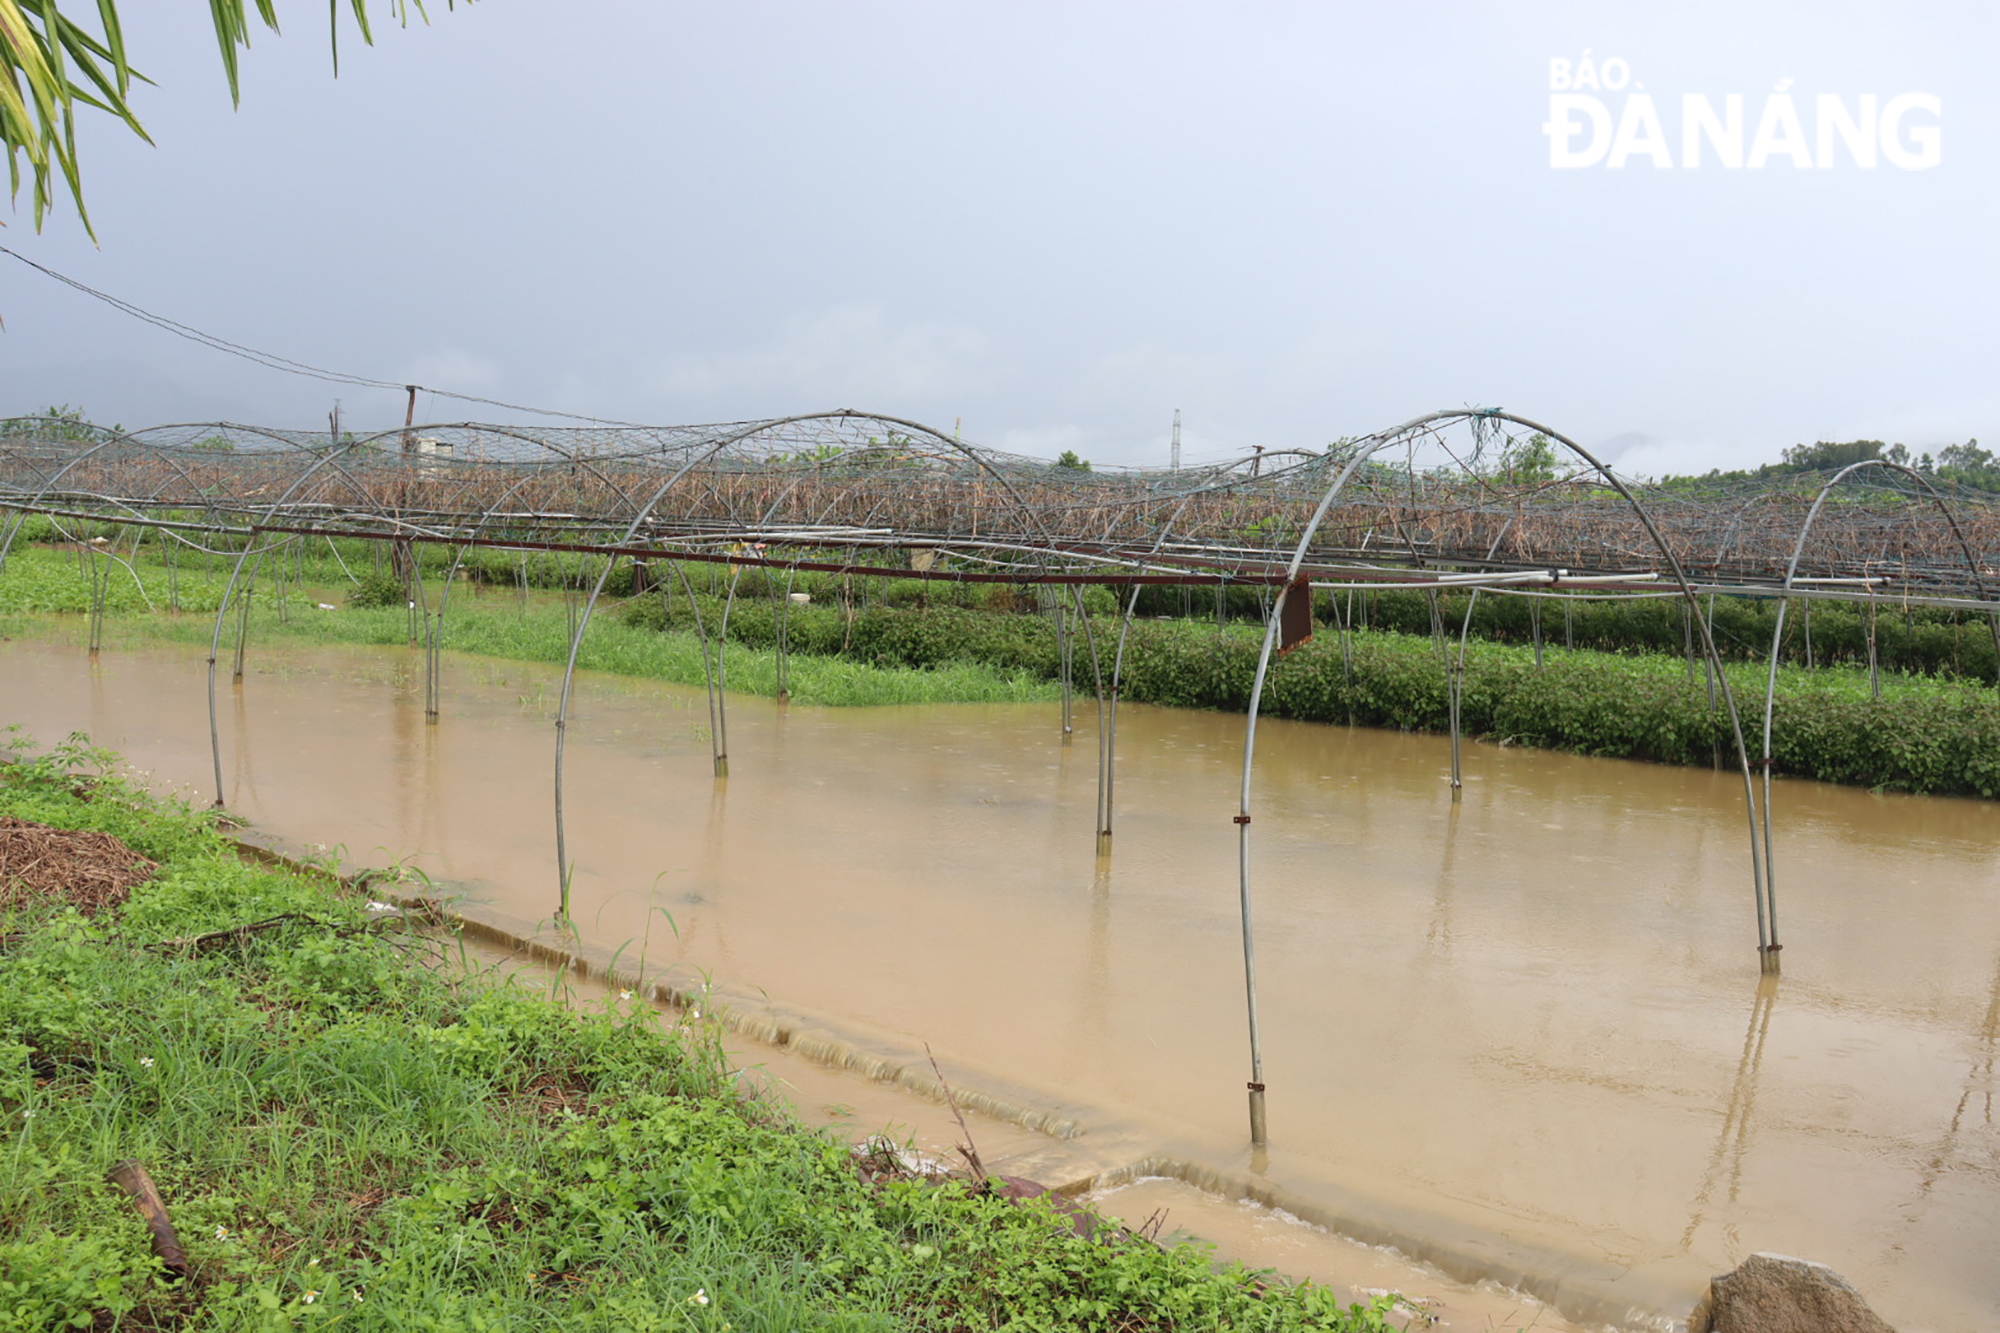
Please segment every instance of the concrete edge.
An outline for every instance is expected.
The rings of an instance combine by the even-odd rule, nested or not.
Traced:
[[[1673,1286],[1635,1277],[1615,1265],[1505,1239],[1492,1231],[1426,1211],[1358,1194],[1321,1179],[1312,1199],[1275,1184],[1255,1171],[1213,1167],[1186,1155],[1169,1151],[1150,1155],[1077,1184],[1079,1190],[1107,1189],[1148,1178],[1168,1178],[1225,1198],[1254,1202],[1362,1244],[1391,1249],[1467,1285],[1492,1282],[1532,1297],[1574,1323],[1684,1333],[1686,1323],[1661,1312],[1693,1303],[1694,1297]]]

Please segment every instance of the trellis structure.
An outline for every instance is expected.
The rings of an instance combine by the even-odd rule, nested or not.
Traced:
[[[1086,470],[987,449],[911,420],[847,410],[722,425],[554,430],[461,423],[405,427],[354,438],[203,422],[122,433],[35,417],[0,422],[0,570],[27,514],[95,534],[114,551],[125,533],[203,550],[226,538],[233,567],[211,640],[208,687],[219,805],[222,787],[214,679],[232,609],[236,677],[242,677],[249,588],[261,558],[293,541],[354,538],[387,543],[411,583],[412,624],[426,648],[426,717],[436,722],[447,578],[433,606],[410,550],[419,543],[450,549],[453,568],[478,549],[600,557],[594,586],[574,617],[556,727],[554,791],[559,917],[567,921],[570,859],[563,814],[564,750],[578,650],[617,561],[717,562],[730,568],[728,615],[743,570],[789,579],[801,571],[1032,586],[1056,592],[1067,634],[1080,630],[1099,715],[1097,853],[1111,853],[1117,704],[1127,630],[1145,585],[1259,589],[1266,629],[1247,720],[1238,826],[1253,1142],[1265,1141],[1249,854],[1256,723],[1271,657],[1312,633],[1312,590],[1393,588],[1680,597],[1717,706],[1727,715],[1745,791],[1760,968],[1775,973],[1779,952],[1770,823],[1770,729],[1785,600],[1831,599],[1947,608],[1990,618],[2000,670],[2000,501],[1891,464],[1857,464],[1830,478],[1786,476],[1716,485],[1646,485],[1620,478],[1562,433],[1497,408],[1442,411],[1321,450],[1277,450],[1202,468]],[[1781,598],[1759,754],[1753,754],[1711,634],[1716,595]],[[1083,611],[1083,587],[1128,589],[1115,637]],[[1453,799],[1461,788],[1457,716],[1470,608],[1449,670]],[[714,770],[727,777],[726,713],[716,672],[709,682]],[[102,581],[93,604],[92,648],[101,640]]]

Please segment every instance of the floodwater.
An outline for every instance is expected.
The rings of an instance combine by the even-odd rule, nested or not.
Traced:
[[[1270,1153],[1248,1153],[1244,1085],[1249,1075],[1236,895],[1236,800],[1242,719],[1126,705],[1120,712],[1116,851],[1106,867],[1093,854],[1095,750],[1088,707],[1065,745],[1054,705],[818,710],[731,699],[729,779],[713,779],[702,695],[652,682],[584,676],[571,717],[567,799],[575,913],[584,936],[931,1046],[958,1064],[1087,1105],[1162,1156],[1261,1183],[1337,1215],[1385,1214],[1458,1256],[1488,1254],[1495,1275],[1562,1268],[1566,1288],[1677,1319],[1712,1275],[1759,1249],[1808,1256],[1843,1271],[1903,1333],[2000,1327],[2000,1139],[1993,1108],[2000,1027],[2000,806],[1780,782],[1775,811],[1784,978],[1760,986],[1740,777],[1483,746],[1467,747],[1464,801],[1451,803],[1443,740],[1302,724],[1261,723],[1253,850]],[[220,687],[227,805],[275,834],[342,847],[350,864],[407,858],[525,918],[548,916],[559,892],[550,808],[555,670],[479,659],[447,659],[441,725],[423,724],[420,656],[252,646],[248,681]],[[164,781],[210,790],[203,662],[189,649],[107,650],[94,665],[73,645],[0,643],[0,722],[23,722],[45,743],[82,729]]]

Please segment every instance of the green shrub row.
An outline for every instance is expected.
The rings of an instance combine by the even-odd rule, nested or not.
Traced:
[[[1535,605],[1540,604],[1540,633],[1543,643],[1619,653],[1684,654],[1691,627],[1685,602],[1676,598],[1591,599],[1583,595],[1539,598],[1485,593],[1472,608],[1471,636],[1498,642],[1528,644],[1535,638]],[[1975,613],[1904,607],[1885,600],[1873,612],[1876,659],[1881,669],[1990,682],[1995,681],[1995,638],[1987,617]],[[1788,613],[1781,661],[1801,665],[1867,665],[1870,612],[1864,603],[1794,601]],[[1719,652],[1728,660],[1767,661],[1776,624],[1778,600],[1720,596],[1700,599]],[[1418,634],[1432,633],[1431,607],[1425,593],[1399,590],[1356,595],[1355,625]],[[1440,620],[1453,640],[1463,625],[1470,593],[1439,595]],[[1331,595],[1321,594],[1320,619],[1332,620]]]
[[[1585,754],[1697,765],[1735,761],[1726,712],[1711,704],[1705,677],[1677,657],[1546,650],[1540,667],[1529,648],[1474,641],[1467,649],[1460,722],[1467,735]],[[1913,792],[2000,796],[2000,691],[1960,682],[1885,676],[1880,697],[1872,697],[1864,672],[1786,668],[1780,672],[1773,736],[1774,770],[1831,782]],[[1339,633],[1323,629],[1311,642],[1275,661],[1263,706],[1269,716],[1434,732],[1449,728],[1448,672],[1430,637],[1386,631],[1356,631],[1343,649]],[[808,604],[789,608],[786,627],[791,652],[851,655],[875,665],[929,667],[964,661],[1054,678],[1061,670],[1054,622],[1044,617],[996,615],[943,606],[916,612],[880,606],[854,612]],[[1133,624],[1121,684],[1122,698],[1168,706],[1240,711],[1247,707],[1261,637],[1255,631],[1182,622],[1138,621]],[[728,616],[730,640],[766,649],[776,643],[778,610],[769,599],[739,599]],[[1753,758],[1760,743],[1764,672],[1742,664],[1728,670]],[[653,628],[692,629],[695,616],[686,599],[654,598],[633,602],[624,613],[628,622]],[[1116,644],[1117,621],[1109,617],[1092,623],[1107,678]],[[1072,670],[1078,689],[1091,689],[1090,658],[1079,635]],[[722,601],[702,597],[701,616],[710,634],[721,624]]]

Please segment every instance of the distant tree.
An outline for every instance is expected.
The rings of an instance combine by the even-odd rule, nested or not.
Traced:
[[[1510,440],[1501,457],[1499,475],[1502,480],[1515,485],[1536,485],[1553,480],[1557,474],[1557,455],[1553,442],[1544,434],[1536,432],[1526,441]]]
[[[31,416],[11,419],[5,423],[4,433],[10,436],[28,436],[42,440],[93,441],[99,438],[100,428],[93,423],[82,408],[65,405],[53,405]],[[115,425],[109,429],[116,434],[124,434],[123,425]]]
[[[1875,459],[1910,468],[1934,478],[1968,488],[2000,493],[2000,457],[1980,446],[1976,438],[1961,444],[1946,445],[1935,454],[1917,452],[1902,443],[1885,444],[1877,440],[1799,444],[1786,449],[1780,463],[1766,464],[1754,470],[1712,471],[1700,477],[1666,476],[1661,483],[1680,489],[1696,489],[1715,483],[1725,483],[1807,473],[1830,473],[1859,462]]]
[[[1936,474],[1943,479],[1980,490],[2000,491],[2000,458],[1980,446],[1975,437],[1964,444],[1948,445],[1938,452],[1935,467]]]
[[[1063,468],[1087,472],[1091,471],[1091,463],[1086,459],[1081,458],[1072,450],[1065,450],[1057,460],[1055,466]]]
[[[1990,471],[2000,462],[1993,453],[1980,447],[1975,437],[1963,445],[1955,444],[1944,447],[1937,455],[1937,466],[1939,470]]]
[[[1858,462],[1884,457],[1885,443],[1878,440],[1858,440],[1844,443],[1819,442],[1796,445],[1783,450],[1782,464],[1770,470],[1780,472],[1834,471]]]

